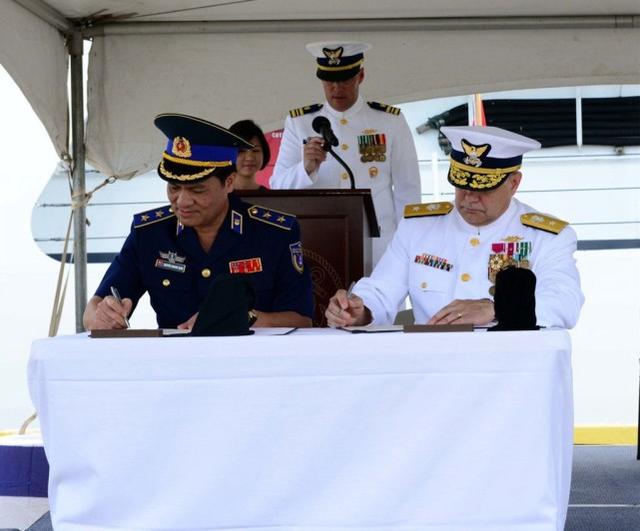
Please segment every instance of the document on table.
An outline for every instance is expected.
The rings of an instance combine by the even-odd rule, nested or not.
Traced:
[[[474,331],[474,326],[470,323],[466,324],[458,324],[420,325],[413,324],[411,325],[404,325],[403,332],[410,333],[418,333],[441,332],[470,332]]]
[[[288,335],[298,329],[294,327],[271,327],[269,328],[250,328],[257,336],[273,336]]]
[[[338,329],[346,331],[352,333],[374,333],[397,332],[403,332],[403,325],[367,325],[365,326],[355,326],[339,327]]]
[[[164,328],[162,329],[161,330],[162,334],[160,334],[164,337],[182,335],[189,334],[191,331],[191,329],[184,329],[168,328]]]
[[[109,338],[158,337],[172,337],[190,335],[191,329],[177,329],[173,328],[153,329],[139,329],[130,328],[126,329],[106,330],[92,330],[89,337],[96,338]],[[293,332],[298,328],[292,327],[273,327],[271,328],[251,328],[255,335],[262,336],[273,336],[286,335]]]
[[[473,324],[462,324],[460,325],[450,324],[448,325],[381,325],[355,326],[339,327],[339,329],[352,333],[369,333],[398,332],[412,333],[419,332],[465,332],[474,331]]]
[[[141,329],[129,328],[123,329],[91,330],[89,338],[133,338],[138,337],[142,338],[159,337],[181,336],[189,334],[192,330],[184,329]]]

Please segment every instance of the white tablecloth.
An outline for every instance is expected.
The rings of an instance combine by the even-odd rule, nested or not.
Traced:
[[[407,334],[401,333],[351,334],[336,330],[307,330],[285,336],[208,338],[98,339],[76,336],[40,340],[33,343],[29,368],[30,392],[38,412],[50,469],[49,498],[55,530],[85,531],[121,529],[331,531],[382,530],[531,531],[563,529],[570,486],[572,439],[572,389],[569,335],[564,331]]]

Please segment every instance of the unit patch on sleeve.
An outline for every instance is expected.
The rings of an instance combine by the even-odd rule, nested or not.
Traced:
[[[558,234],[570,223],[548,215],[537,213],[528,213],[522,215],[520,218],[522,224],[534,228],[555,234]]]
[[[302,246],[300,241],[294,243],[289,245],[292,263],[294,267],[298,273],[303,273],[304,269],[304,265],[303,254]]]
[[[406,205],[404,209],[404,218],[435,216],[445,215],[451,212],[453,208],[453,204],[449,202],[438,202],[436,203],[414,204]]]

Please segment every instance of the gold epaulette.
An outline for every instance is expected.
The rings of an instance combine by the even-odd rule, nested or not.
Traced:
[[[372,109],[389,113],[395,115],[400,115],[402,109],[390,105],[373,101],[367,102],[367,103]]]
[[[429,216],[436,216],[445,215],[451,212],[453,208],[453,204],[449,202],[438,202],[436,203],[414,204],[406,205],[404,209],[404,218],[422,217]]]
[[[535,212],[521,215],[520,220],[523,225],[555,234],[558,234],[570,223],[551,216]]]
[[[299,117],[308,114],[314,113],[320,110],[323,106],[323,104],[313,104],[304,107],[293,109],[289,111],[289,115],[293,118]]]
[[[134,228],[138,228],[169,219],[175,218],[175,214],[171,209],[169,204],[165,206],[156,208],[141,213],[135,214],[133,224]]]
[[[253,205],[248,208],[248,214],[250,218],[285,230],[291,230],[296,220],[294,215],[267,208],[257,205]]]

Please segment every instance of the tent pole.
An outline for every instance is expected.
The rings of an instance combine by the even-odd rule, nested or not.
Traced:
[[[70,34],[73,30],[73,24],[68,20],[58,11],[52,7],[46,2],[42,0],[15,0],[15,2],[41,19],[65,34]]]
[[[84,331],[82,320],[87,301],[87,263],[86,240],[85,175],[84,110],[83,93],[83,37],[80,31],[76,30],[70,36],[71,88],[71,114],[73,167],[72,206],[74,210],[74,267],[76,332]]]
[[[271,20],[205,21],[111,22],[107,24],[97,23],[82,30],[85,38],[110,35],[187,34],[221,33],[306,32],[408,31],[500,30],[531,29],[589,29],[610,28],[619,29],[640,27],[640,16],[633,15],[609,16],[577,16],[493,17],[430,18],[424,17],[389,19],[369,19],[365,18],[333,20]]]

